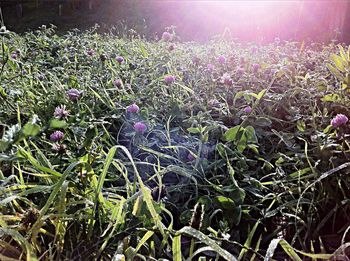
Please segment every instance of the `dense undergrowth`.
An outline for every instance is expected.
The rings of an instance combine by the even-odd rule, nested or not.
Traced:
[[[349,129],[345,115],[349,115],[350,51],[334,44],[323,45],[317,43],[307,46],[301,43],[276,41],[266,46],[233,42],[219,38],[206,44],[180,43],[170,34],[163,35],[163,40],[150,42],[133,34],[123,38],[113,34],[99,35],[92,30],[84,33],[74,31],[58,37],[52,28],[44,28],[21,36],[1,28],[0,153],[0,260],[219,260],[318,260],[336,257],[345,260],[348,237],[350,188],[349,167]]]

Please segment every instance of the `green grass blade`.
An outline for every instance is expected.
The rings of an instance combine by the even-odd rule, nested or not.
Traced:
[[[177,234],[179,235],[175,235],[173,239],[172,246],[173,260],[176,261],[180,261],[182,260],[181,245],[181,234]]]
[[[186,234],[195,238],[201,242],[209,246],[222,257],[226,260],[231,261],[237,261],[236,257],[235,257],[230,253],[219,246],[214,240],[210,238],[206,235],[199,231],[191,227],[183,227],[183,228],[179,230],[176,234]]]

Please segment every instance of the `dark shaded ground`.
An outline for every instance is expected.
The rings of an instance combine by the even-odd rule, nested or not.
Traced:
[[[324,1],[306,1],[301,9],[291,1],[284,1],[283,5],[289,5],[293,8],[284,13],[262,12],[254,2],[250,2],[252,14],[260,14],[260,17],[255,15],[246,18],[245,24],[239,26],[232,21],[242,19],[237,9],[239,1],[204,1],[199,4],[194,1],[143,1],[131,0],[127,1],[107,0],[93,0],[93,9],[89,9],[89,0],[65,0],[46,2],[40,0],[37,8],[36,0],[26,1],[23,5],[23,18],[17,18],[16,2],[22,1],[10,1],[0,0],[5,23],[9,29],[18,32],[22,32],[35,29],[44,24],[53,24],[58,26],[58,30],[63,32],[74,28],[85,29],[90,28],[97,23],[101,25],[101,30],[107,30],[113,26],[133,28],[139,33],[152,37],[156,34],[160,34],[168,26],[175,25],[178,35],[184,40],[191,40],[204,41],[210,39],[213,35],[221,34],[228,28],[232,35],[243,41],[269,42],[276,37],[287,40],[300,40],[311,39],[315,41],[329,41],[337,37],[340,41],[350,42],[350,18],[350,5],[345,1],[328,0]],[[226,20],[221,17],[210,12],[210,7],[221,8],[222,15],[231,18]],[[339,23],[343,26],[338,36],[334,29]],[[62,4],[62,15],[59,16],[59,3]],[[275,19],[281,23],[270,23]],[[291,17],[283,20],[287,14]],[[196,5],[204,8],[195,9]],[[264,1],[271,5],[271,1]],[[338,7],[334,6],[338,3]]]

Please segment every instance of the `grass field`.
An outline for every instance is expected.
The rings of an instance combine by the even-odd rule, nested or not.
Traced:
[[[269,45],[242,44],[219,37],[205,44],[179,42],[174,31],[163,34],[162,39],[146,40],[132,31],[122,34],[114,30],[107,34],[97,34],[94,29],[84,32],[74,30],[58,37],[53,28],[44,27],[20,36],[1,27],[0,75],[0,259],[7,260],[329,260],[345,260],[348,245],[350,185],[349,170],[349,117],[350,48],[332,43],[327,45],[281,41],[277,39]]]

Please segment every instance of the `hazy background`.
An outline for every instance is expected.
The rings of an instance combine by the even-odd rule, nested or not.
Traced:
[[[38,28],[41,24],[55,24],[60,32],[74,28],[86,29],[97,23],[102,25],[101,30],[107,30],[113,25],[118,26],[125,25],[130,28],[134,28],[140,33],[150,37],[161,34],[165,28],[172,25],[176,26],[176,31],[183,41],[191,40],[204,41],[217,34],[221,34],[225,31],[230,36],[245,41],[269,42],[276,37],[284,39],[323,41],[329,41],[337,37],[340,41],[350,42],[350,0],[334,0],[304,1],[300,0],[268,1],[178,1],[92,0],[28,0],[24,1],[16,0],[0,1],[3,15],[6,26],[13,31],[20,32]]]

